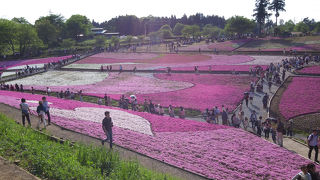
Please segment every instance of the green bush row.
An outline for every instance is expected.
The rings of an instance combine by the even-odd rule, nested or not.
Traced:
[[[118,154],[112,151],[109,151],[102,147],[96,147],[79,144],[72,144],[67,141],[62,144],[51,140],[48,136],[42,134],[30,128],[26,128],[17,124],[12,120],[0,113],[0,155],[3,156],[11,161],[19,161],[20,166],[26,169],[33,174],[41,178],[48,179],[60,179],[64,180],[81,179],[123,179],[127,180],[160,179],[175,179],[175,178],[148,170],[142,167],[136,162],[129,162],[120,160]]]

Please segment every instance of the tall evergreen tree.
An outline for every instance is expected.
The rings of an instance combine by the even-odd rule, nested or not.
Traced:
[[[269,8],[269,10],[271,10],[275,11],[276,23],[276,27],[277,25],[279,15],[279,11],[286,11],[285,8],[285,0],[273,0],[270,5]]]
[[[264,24],[266,19],[270,16],[272,15],[267,11],[267,8],[269,4],[269,0],[256,0],[256,5],[255,3],[256,8],[254,10],[255,13],[252,15],[254,16],[256,20],[259,25],[259,35],[261,35],[262,27]]]

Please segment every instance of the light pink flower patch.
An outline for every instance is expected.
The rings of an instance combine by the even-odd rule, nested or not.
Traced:
[[[209,71],[210,66],[211,68],[211,70],[214,71],[234,71],[249,72],[251,68],[252,69],[253,69],[257,66],[255,65],[208,65],[206,66],[200,66],[199,65],[198,70],[203,71]],[[175,67],[171,68],[172,70],[181,71],[194,71],[194,66],[189,66],[191,67]],[[259,67],[262,67],[264,71],[265,70],[266,70],[268,66],[267,65],[263,65]],[[166,68],[162,68],[164,69],[159,69],[162,70],[166,70]]]
[[[99,58],[91,56],[75,63],[78,64],[83,64],[83,69],[88,64],[96,64],[100,65],[94,69],[98,69],[102,65],[107,64],[112,65],[113,69],[119,69],[120,64],[122,63],[122,68],[128,70],[132,70],[135,66],[138,69],[156,69],[168,67],[186,67],[214,65],[232,65],[244,63],[248,63],[254,60],[252,57],[243,55],[235,55],[231,56],[225,55],[220,55],[198,54],[193,55],[189,54],[165,54],[158,57],[150,59],[119,59]]]
[[[148,53],[107,53],[106,52],[102,53],[96,54],[90,57],[99,58],[116,59],[150,59],[155,58],[159,56],[158,54]]]
[[[288,119],[296,116],[308,113],[311,113],[320,111],[320,98],[319,94],[320,84],[320,78],[302,77],[294,77],[292,81],[288,86],[286,90],[283,94],[281,98],[279,108],[281,113],[284,117]]]
[[[68,87],[72,91],[76,92],[82,90],[83,90],[83,93],[90,94],[97,94],[104,95],[105,93],[110,94],[127,94],[129,95],[134,94],[157,93],[175,91],[192,87],[193,85],[192,83],[186,82],[167,80],[163,80],[159,79],[135,75],[134,73],[110,73],[108,77],[101,81],[98,81],[102,78],[107,74],[98,72],[94,73],[91,72],[92,75],[96,74],[97,78],[92,77],[91,79],[86,78],[81,80],[82,75],[76,76],[70,76],[69,78],[65,78],[68,76],[61,76],[61,82],[57,82],[60,84],[64,84],[64,86],[50,86],[52,91],[65,91]],[[48,87],[48,82],[55,82],[57,76],[46,76],[46,78],[41,78],[46,74],[29,77],[23,79],[10,82],[11,83],[25,84],[25,89],[31,89],[32,86],[36,89],[46,90],[46,87]],[[67,85],[68,81],[72,81],[73,77],[77,79],[75,81],[78,85]],[[91,77],[89,72],[83,74],[89,76],[87,77]],[[83,82],[83,85],[79,85],[81,82]],[[68,74],[71,72],[64,72]],[[62,73],[65,71],[61,71]],[[71,73],[71,75],[75,73]]]
[[[164,74],[156,74],[155,76],[160,79],[177,81],[190,82],[196,85],[191,88],[185,89],[177,91],[162,93],[146,94],[137,95],[138,99],[141,103],[145,99],[152,99],[154,103],[158,104],[158,103],[164,106],[169,106],[170,104],[174,106],[182,106],[186,108],[198,109],[203,110],[207,108],[212,108],[215,106],[221,107],[223,105],[230,110],[234,109],[241,100],[242,100],[244,92],[249,90],[249,85],[251,81],[255,81],[255,78],[250,77],[246,76],[226,75],[212,75],[180,74],[171,74],[171,76]]]

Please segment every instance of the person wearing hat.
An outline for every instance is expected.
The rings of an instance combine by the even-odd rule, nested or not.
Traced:
[[[308,158],[311,159],[312,150],[314,149],[315,151],[315,162],[319,163],[318,158],[318,141],[319,139],[318,130],[314,129],[312,135],[311,133],[308,137],[308,143],[309,149]]]

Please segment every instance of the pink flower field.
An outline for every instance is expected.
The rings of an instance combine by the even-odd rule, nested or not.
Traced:
[[[93,68],[98,70],[102,64],[104,66],[109,65],[113,65],[113,69],[119,69],[120,63],[124,69],[133,69],[135,66],[139,69],[159,69],[169,67],[190,67],[197,66],[220,65],[233,65],[245,63],[249,63],[255,60],[254,58],[249,56],[243,55],[235,55],[231,56],[227,55],[221,55],[199,54],[194,55],[184,54],[165,54],[155,58],[147,59],[113,59],[100,57],[96,57],[92,56],[79,61],[68,67],[73,68],[85,68],[92,67],[91,64],[98,64]]]
[[[250,77],[246,76],[224,75],[207,75],[185,74],[171,74],[171,76],[164,74],[156,74],[155,77],[165,80],[169,80],[187,82],[195,84],[190,88],[177,91],[162,93],[145,94],[137,95],[138,99],[141,103],[145,99],[152,99],[154,103],[160,104],[164,106],[169,106],[170,104],[174,106],[182,106],[186,108],[198,109],[203,110],[207,108],[211,108],[215,106],[221,107],[223,105],[231,110],[235,109],[238,103],[242,100],[244,92],[249,90],[249,86],[251,81],[255,81],[255,78]]]
[[[138,59],[136,60],[143,59],[150,59],[155,58],[159,56],[158,54],[146,53],[100,53],[92,56],[90,57],[99,58],[116,59]]]
[[[211,65],[211,70],[214,71],[234,71],[249,72],[252,67],[252,69],[257,66],[255,65]],[[191,67],[175,67],[171,68],[172,70],[179,71],[194,71],[194,66],[189,66]],[[198,70],[203,71],[209,71],[210,64],[206,66],[200,66],[199,65]],[[268,66],[266,65],[262,65],[259,67],[261,67],[265,70],[266,70]],[[168,70],[165,68],[161,69],[159,70]]]
[[[281,114],[287,119],[304,114],[309,113],[319,112],[320,110],[320,98],[319,94],[320,84],[320,78],[302,77],[294,77],[292,81],[288,86],[286,90],[282,96],[281,99],[279,107]]]
[[[44,58],[36,59],[23,60],[7,61],[0,62],[0,70],[1,68],[1,67],[5,69],[13,67],[18,66],[26,65],[39,64],[43,64],[55,62],[59,62],[57,61],[68,59],[72,57],[70,54],[69,56],[53,57]],[[5,68],[4,67],[5,65]]]
[[[83,108],[113,110],[122,111],[124,114],[129,113],[142,117],[150,122],[153,135],[148,135],[117,126],[113,126],[114,143],[123,147],[175,166],[201,175],[213,179],[289,179],[299,172],[299,167],[303,164],[311,162],[298,155],[266,141],[256,136],[239,129],[193,121],[154,115],[145,113],[120,110],[120,109],[75,101],[58,99],[53,97],[47,98],[51,105],[51,112],[55,109],[67,111],[75,111],[76,108]],[[62,127],[101,139],[106,137],[101,128],[101,119],[94,121],[88,115],[88,119],[79,120],[76,116],[68,118],[56,114],[52,116],[52,122]],[[42,96],[16,92],[0,91],[0,102],[16,107],[19,107],[20,98],[25,97],[30,103],[31,109],[34,109],[37,104],[32,102],[40,100]],[[127,121],[127,126],[132,126],[131,119]]]
[[[297,71],[298,73],[307,74],[320,74],[320,66],[313,66],[309,67],[305,67],[302,69]]]

